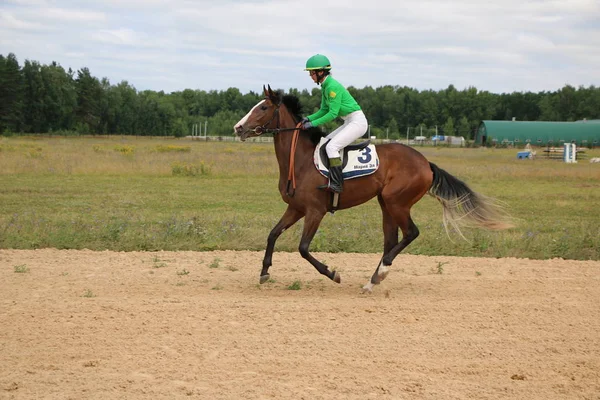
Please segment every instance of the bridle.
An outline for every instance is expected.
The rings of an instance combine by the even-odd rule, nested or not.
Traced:
[[[298,127],[290,128],[280,128],[280,120],[279,113],[280,103],[278,104],[272,103],[275,105],[275,109],[271,118],[271,119],[264,124],[253,129],[253,132],[259,135],[265,133],[269,133],[276,134],[283,131],[291,131],[298,130]],[[275,118],[277,119],[276,128],[267,128],[267,126],[271,124]],[[273,101],[265,97],[265,100],[268,100],[272,102]]]

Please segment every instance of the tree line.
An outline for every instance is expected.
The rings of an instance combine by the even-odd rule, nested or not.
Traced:
[[[191,134],[194,125],[208,126],[208,135],[220,136],[233,134],[233,125],[261,99],[262,93],[250,91],[244,95],[234,86],[223,91],[191,89],[169,93],[147,90],[139,91],[125,80],[112,85],[107,78],[100,79],[92,75],[88,68],[66,70],[56,62],[46,65],[27,59],[21,66],[15,54],[11,53],[6,56],[0,54],[0,134],[24,133],[85,134],[113,134],[180,137]],[[572,121],[583,119],[600,119],[600,88],[566,85],[557,91],[531,92],[519,92],[496,94],[470,87],[459,91],[452,84],[442,90],[417,90],[409,87],[388,85],[379,87],[347,88],[365,111],[371,127],[371,135],[395,139],[401,137],[430,136],[435,133],[462,136],[471,140],[481,120]],[[319,109],[321,97],[320,88],[316,87],[310,91],[291,88],[283,91],[298,96],[307,115]],[[332,122],[323,127],[327,131],[334,129],[339,123]]]

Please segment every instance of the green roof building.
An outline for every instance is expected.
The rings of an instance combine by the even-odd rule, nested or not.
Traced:
[[[600,120],[569,122],[523,121],[505,121],[483,120],[479,126],[475,140],[476,143],[484,145],[507,143],[517,146],[528,144],[542,146],[560,146],[564,143],[575,143],[579,146],[600,146]]]

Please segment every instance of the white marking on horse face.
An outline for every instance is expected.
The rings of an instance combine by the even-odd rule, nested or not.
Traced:
[[[237,131],[238,127],[242,127],[246,124],[249,117],[256,108],[263,104],[266,100],[263,99],[252,108],[239,122],[234,125],[234,131],[238,132]]]

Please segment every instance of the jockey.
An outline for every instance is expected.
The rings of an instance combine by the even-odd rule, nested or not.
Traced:
[[[359,105],[346,88],[331,76],[331,63],[327,57],[319,53],[307,59],[305,71],[308,71],[313,81],[322,88],[322,97],[320,109],[315,113],[304,118],[302,128],[307,129],[327,123],[339,116],[344,121],[342,125],[336,129],[325,138],[329,139],[326,149],[330,165],[329,172],[329,181],[327,185],[319,186],[319,189],[341,193],[343,188],[342,165],[340,151],[355,140],[364,135],[368,127],[368,122]]]

